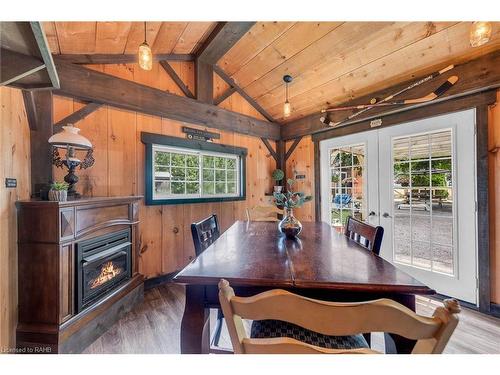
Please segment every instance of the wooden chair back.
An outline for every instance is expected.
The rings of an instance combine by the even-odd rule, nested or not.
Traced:
[[[279,214],[283,214],[283,210],[281,210],[274,206],[254,206],[254,207],[246,209],[246,212],[248,221],[267,221],[265,222],[274,221],[280,221],[277,216]]]
[[[384,231],[383,227],[379,226],[375,227],[349,216],[344,230],[344,233],[347,237],[361,246],[379,255]]]
[[[282,290],[271,290],[249,297],[237,297],[227,281],[222,279],[219,283],[219,298],[235,353],[256,354],[274,353],[285,354],[312,354],[319,353],[340,354],[344,353],[359,354],[379,353],[368,348],[348,349],[327,349],[315,346],[290,338],[248,338],[241,319],[264,320],[268,319],[285,321],[325,335],[338,336],[354,335],[372,332],[385,332],[400,335],[409,339],[418,340],[411,354],[424,353],[441,353],[458,323],[457,314],[461,311],[458,301],[450,299],[444,301],[444,307],[437,307],[432,317],[419,316],[408,308],[390,299],[381,299],[367,302],[345,303],[327,302],[304,297]]]
[[[191,224],[191,229],[195,250],[196,257],[198,256],[216,240],[220,235],[220,230],[216,214],[210,216],[199,222]]]

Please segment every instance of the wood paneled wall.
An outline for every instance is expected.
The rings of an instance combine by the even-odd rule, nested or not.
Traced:
[[[31,185],[30,178],[30,133],[23,102],[21,91],[3,87],[0,90],[0,193],[0,353],[15,346],[15,328],[17,320],[17,227],[15,201],[29,198]],[[17,188],[6,188],[4,181],[8,177],[17,179]]]
[[[264,195],[272,189],[271,173],[275,166],[275,162],[260,139],[229,132],[220,132],[221,138],[218,143],[247,148],[247,200],[235,202],[190,204],[182,205],[146,206],[142,203],[140,210],[140,271],[147,277],[153,277],[173,272],[182,268],[194,254],[190,230],[190,224],[214,213],[218,214],[223,231],[236,220],[245,218],[245,207],[270,203],[270,198]],[[75,125],[81,128],[81,134],[89,138],[94,146],[95,165],[87,170],[77,171],[80,178],[77,188],[81,193],[91,196],[112,196],[136,194],[144,195],[144,180],[145,148],[139,139],[142,131],[182,137],[181,126],[186,125],[198,128],[202,127],[104,106]],[[171,79],[157,63],[151,72],[142,71],[136,64],[118,65],[91,66],[97,70],[182,95],[182,93]],[[80,108],[83,104],[71,99],[60,97],[54,97],[54,121],[56,122]],[[262,118],[245,100],[235,93],[220,105],[228,109],[256,117]],[[194,83],[193,64],[189,62],[171,62],[172,66],[187,85],[194,91]],[[216,97],[226,89],[227,85],[215,75],[214,93]],[[62,169],[55,169],[55,178],[61,181],[65,173]]]
[[[287,178],[295,178],[296,173],[305,175],[305,180],[297,180],[293,191],[301,191],[308,195],[313,196],[313,201],[307,203],[300,208],[294,210],[294,215],[301,221],[315,221],[315,213],[314,209],[315,205],[314,198],[314,183],[315,179],[314,172],[314,145],[310,135],[302,138],[297,146],[286,162],[286,174]],[[290,148],[293,142],[294,141],[286,142],[286,151]]]
[[[489,115],[489,140],[488,149],[490,150],[489,157],[489,195],[490,231],[490,258],[491,298],[492,302],[500,304],[500,169],[500,89],[497,93],[497,105],[490,107]]]

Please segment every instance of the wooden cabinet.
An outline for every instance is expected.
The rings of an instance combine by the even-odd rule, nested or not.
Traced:
[[[143,296],[143,276],[138,273],[137,246],[138,202],[142,197],[130,196],[123,197],[80,199],[66,202],[55,202],[31,200],[17,202],[18,216],[18,291],[19,303],[18,324],[16,334],[18,347],[28,351],[35,350],[39,352],[79,352],[99,336],[108,326],[131,308]],[[130,277],[94,303],[77,313],[76,304],[77,277],[78,267],[76,253],[79,242],[125,230],[130,231],[131,250],[130,254],[131,270]]]

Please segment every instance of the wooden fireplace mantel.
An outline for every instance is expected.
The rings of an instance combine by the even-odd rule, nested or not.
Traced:
[[[29,200],[16,202],[18,214],[18,289],[19,309],[16,336],[18,349],[28,353],[44,352],[61,353],[73,353],[80,352],[106,330],[115,321],[143,298],[143,276],[138,273],[137,232],[139,200],[142,196],[128,196],[124,197],[109,197],[85,198],[63,202]],[[125,230],[129,228],[131,235],[131,244],[132,277],[115,288],[103,298],[78,313],[75,305],[76,269],[76,249],[78,242],[107,234]]]

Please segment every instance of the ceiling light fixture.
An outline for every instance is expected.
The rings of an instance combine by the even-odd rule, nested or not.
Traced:
[[[290,75],[285,75],[284,77],[283,75],[283,80],[285,83],[285,102],[283,108],[283,114],[284,118],[288,118],[291,114],[291,105],[289,101],[288,87],[289,83],[291,83],[293,79]]]
[[[152,69],[152,65],[153,57],[151,49],[147,42],[146,32],[147,30],[146,26],[146,22],[144,22],[144,41],[139,47],[138,53],[139,65],[142,69],[148,71]]]
[[[487,43],[490,39],[492,31],[492,26],[490,22],[478,21],[472,23],[470,34],[470,43],[472,47],[478,47]]]

